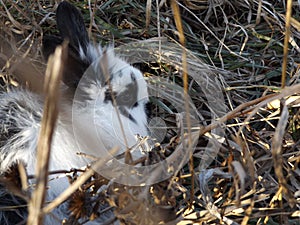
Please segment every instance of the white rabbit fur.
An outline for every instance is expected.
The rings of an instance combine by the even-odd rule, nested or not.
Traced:
[[[86,158],[75,154],[80,151],[100,158],[104,152],[115,146],[120,146],[123,152],[125,148],[124,141],[117,116],[118,110],[129,147],[136,143],[135,134],[148,135],[146,105],[148,101],[147,85],[140,71],[136,69],[115,55],[112,46],[104,49],[99,45],[93,45],[86,39],[87,35],[82,18],[77,9],[67,2],[63,2],[58,6],[57,21],[61,37],[52,37],[48,40],[44,41],[44,45],[49,44],[52,40],[56,42],[47,50],[46,57],[54,51],[55,47],[67,38],[70,42],[69,47],[72,58],[76,54],[74,69],[71,65],[66,65],[64,73],[64,83],[69,86],[68,90],[74,90],[74,106],[68,97],[62,97],[60,104],[60,110],[51,147],[50,170],[67,170],[84,166],[90,161]],[[0,111],[1,133],[5,134],[0,140],[0,174],[4,173],[14,164],[21,161],[25,163],[28,174],[34,174],[36,161],[36,150],[43,108],[43,98],[39,95],[24,89],[17,89],[0,95]],[[67,179],[50,181],[47,200],[52,200],[62,192],[68,185]],[[59,223],[57,219],[61,220],[69,215],[65,204],[53,211],[54,217],[46,216],[45,224],[50,225]],[[0,224],[8,224],[4,214],[0,212]],[[111,89],[116,99],[117,112],[112,104]],[[79,67],[78,62],[84,66],[79,71],[74,70]],[[141,153],[136,151],[133,155],[138,157]],[[95,126],[97,134],[90,127]],[[73,82],[72,74],[77,76]],[[99,145],[99,137],[103,145]],[[86,74],[80,74],[87,69]],[[74,120],[76,124],[74,135]],[[70,67],[75,71],[69,72]],[[63,29],[70,29],[64,33]],[[78,19],[71,18],[75,15]],[[109,75],[109,80],[104,76]],[[109,74],[105,74],[107,70]]]

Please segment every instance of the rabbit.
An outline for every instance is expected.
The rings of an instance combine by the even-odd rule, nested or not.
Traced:
[[[113,47],[109,46],[104,48],[100,45],[91,43],[81,14],[76,7],[64,0],[58,5],[56,13],[57,26],[60,36],[45,36],[43,40],[43,54],[46,59],[54,52],[56,47],[60,45],[66,40],[68,44],[68,56],[64,63],[61,88],[62,94],[59,104],[60,109],[51,146],[51,151],[49,171],[84,167],[92,161],[86,157],[80,157],[75,153],[80,152],[102,158],[103,154],[109,155],[106,151],[115,146],[120,146],[119,154],[136,144],[136,134],[143,136],[150,135],[147,127],[149,98],[147,88],[147,84],[141,72],[122,59],[115,55]],[[21,162],[25,165],[28,174],[34,175],[35,171],[37,144],[43,110],[43,96],[21,87],[16,89],[0,94],[0,121],[1,127],[0,150],[0,174],[5,174],[13,164]],[[50,201],[61,193],[68,185],[67,178],[50,181],[46,199]],[[60,224],[63,219],[68,217],[69,213],[66,204],[64,204],[52,212],[53,216],[47,215],[45,221],[46,225]],[[12,224],[6,216],[5,212],[0,212],[0,224]],[[138,158],[144,153],[137,149],[132,152],[133,157]],[[19,212],[23,217],[27,217],[27,212]],[[0,198],[8,193],[1,191]],[[123,126],[120,126],[120,120]]]

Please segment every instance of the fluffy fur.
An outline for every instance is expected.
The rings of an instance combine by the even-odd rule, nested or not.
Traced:
[[[96,156],[101,156],[114,146],[120,146],[121,151],[125,150],[124,140],[117,115],[119,113],[129,148],[136,143],[135,134],[144,136],[148,134],[147,123],[146,105],[148,101],[147,85],[140,71],[134,68],[114,54],[113,47],[103,49],[100,45],[92,45],[88,40],[82,17],[77,9],[67,2],[62,2],[57,8],[57,23],[61,37],[49,37],[44,40],[44,53],[46,58],[53,52],[57,45],[61,44],[64,39],[69,39],[69,54],[63,75],[64,84],[73,92],[74,100],[64,96],[60,103],[60,111],[51,148],[50,170],[68,170],[72,168],[79,168],[90,163],[87,158],[76,155],[79,151]],[[36,161],[36,150],[43,109],[43,97],[23,89],[17,89],[7,93],[0,94],[0,122],[1,126],[0,151],[0,174],[4,174],[12,165],[21,161],[25,164],[28,174],[34,174]],[[49,183],[48,195],[47,200],[52,200],[62,192],[68,185],[67,179],[55,179]],[[45,224],[57,224],[69,214],[67,207],[64,203],[60,208],[54,210],[52,215],[47,216]],[[2,212],[0,216],[0,224],[11,224],[8,213]],[[0,198],[8,195],[2,187],[0,194]],[[133,155],[137,157],[142,153],[136,150]],[[27,212],[17,213],[26,218]],[[115,98],[116,109],[113,102]],[[14,203],[19,203],[11,198]],[[106,218],[100,218],[101,222]]]

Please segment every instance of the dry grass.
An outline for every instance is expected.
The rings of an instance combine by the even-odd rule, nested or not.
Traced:
[[[199,0],[183,1],[179,4],[180,17],[167,1],[142,3],[144,2],[119,0],[121,1],[98,1],[97,4],[78,1],[73,3],[81,9],[93,40],[107,44],[113,40],[115,46],[156,37],[167,38],[174,43],[180,39],[175,20],[181,19],[188,57],[189,72],[196,74],[199,70],[208,87],[213,82],[219,82],[222,88],[224,108],[215,108],[212,114],[207,93],[212,94],[189,74],[188,93],[197,109],[202,123],[199,136],[192,160],[171,178],[150,187],[133,187],[110,183],[109,188],[99,193],[102,186],[110,182],[96,174],[73,196],[70,208],[74,214],[69,221],[74,221],[80,217],[96,217],[101,202],[108,202],[115,211],[116,217],[126,224],[157,224],[162,221],[181,224],[300,224],[299,194],[300,186],[300,171],[298,165],[300,161],[299,148],[300,131],[299,102],[300,87],[299,83],[300,69],[300,4],[293,0],[290,22],[290,35],[288,49],[284,49],[285,28],[287,7],[284,1],[203,1]],[[56,1],[20,1],[0,0],[0,33],[1,37],[0,70],[2,88],[7,89],[16,83],[12,76],[16,78],[29,74],[41,79],[45,65],[41,61],[41,39],[43,34],[56,34],[54,14]],[[143,57],[152,49],[161,47],[172,56],[157,55],[143,63],[137,59],[137,64],[147,76],[159,76],[175,81],[178,85],[183,86],[182,71],[186,72],[181,62],[181,48],[175,45],[161,46],[152,42],[147,45],[143,44],[128,45],[128,49],[134,45]],[[159,100],[153,103],[153,114],[159,113],[170,127],[177,124],[172,112],[172,104]],[[179,129],[170,128],[164,141],[162,158],[169,156],[175,149],[181,136]],[[42,81],[29,77],[27,83],[34,91],[39,92]],[[224,129],[223,142],[214,136],[212,131],[221,125]],[[286,87],[282,89],[282,74],[286,74]],[[96,187],[92,193],[87,187],[94,183]],[[287,63],[284,67],[284,53],[287,53]],[[77,171],[71,174],[71,180],[76,178]],[[213,122],[213,115],[220,119]],[[84,207],[92,203],[93,208]],[[289,101],[293,95],[295,101]]]

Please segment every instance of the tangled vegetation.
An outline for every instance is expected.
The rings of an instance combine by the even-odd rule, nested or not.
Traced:
[[[185,74],[185,66],[191,68],[187,78],[188,84],[185,88],[197,112],[199,123],[192,127],[198,131],[193,155],[183,167],[167,180],[145,187],[133,187],[114,183],[95,173],[74,193],[69,196],[72,215],[65,224],[74,224],[79,218],[92,219],[111,209],[122,224],[206,224],[300,224],[300,171],[298,165],[300,161],[300,127],[299,102],[300,86],[299,82],[300,70],[300,6],[298,1],[254,1],[238,0],[230,1],[220,0],[150,1],[104,0],[102,1],[70,1],[82,11],[91,39],[104,45],[113,44],[122,56],[129,59],[142,70],[146,77],[158,77],[173,81],[182,88],[186,85]],[[42,86],[40,81],[35,84],[37,77],[44,73],[46,63],[42,62],[41,45],[43,36],[57,33],[55,22],[55,10],[59,1],[24,1],[0,0],[0,32],[1,38],[0,65],[1,91],[9,91],[10,87],[19,85],[18,77],[28,75],[29,82],[23,85],[32,85],[32,89]],[[185,132],[192,136],[188,131],[190,127],[182,132],[182,127],[186,128],[184,119],[178,122],[179,112],[174,109],[172,102],[152,98],[152,117],[160,115],[168,129],[163,139],[144,163],[154,163],[170,156],[182,141]],[[19,175],[17,171],[13,171],[1,179],[9,190],[24,197],[20,185],[14,178]],[[208,89],[216,83],[221,89],[220,102],[210,103],[209,95],[218,94]],[[72,184],[84,170],[72,170],[67,173]],[[165,55],[154,54],[150,60],[145,57],[151,50],[163,48]],[[134,48],[139,54],[131,57],[126,50]],[[195,79],[195,74],[203,77],[199,80]],[[216,135],[215,131],[221,128],[222,132]],[[286,23],[291,23],[287,32]],[[28,195],[24,200],[31,201]],[[293,3],[289,11],[289,2]]]

